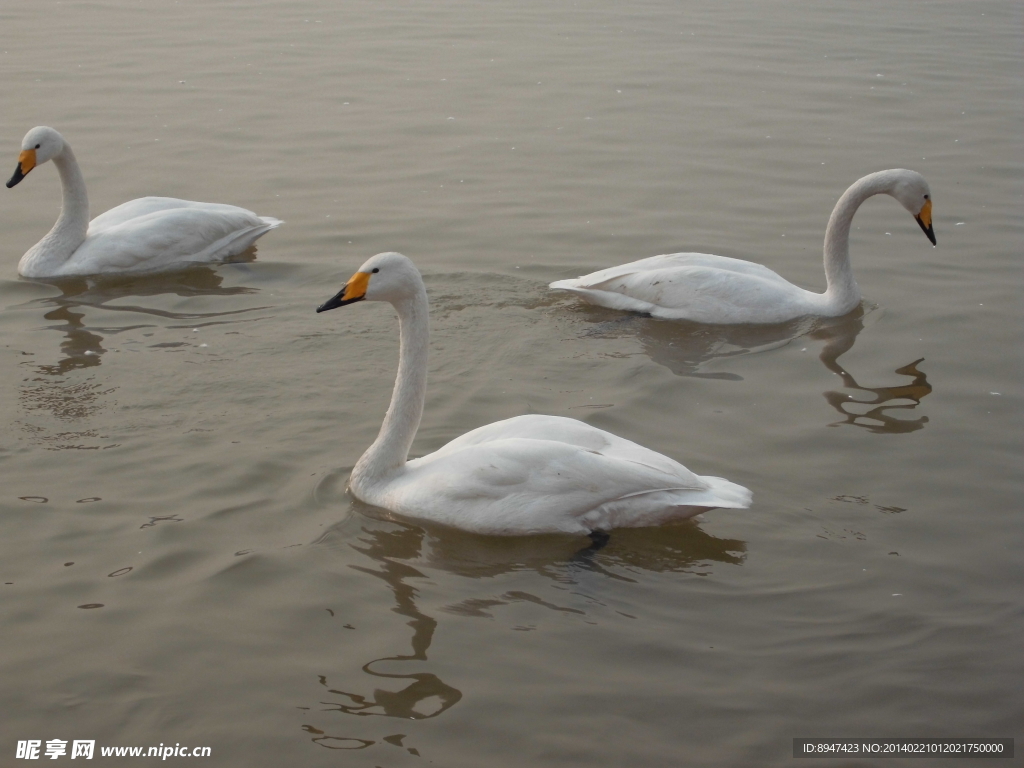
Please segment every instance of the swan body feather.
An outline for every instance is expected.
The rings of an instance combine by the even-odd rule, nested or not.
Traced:
[[[585,533],[594,530],[657,525],[671,520],[691,516],[711,507],[748,507],[750,492],[721,478],[698,476],[674,460],[612,434],[569,418],[540,415],[524,415],[473,430],[425,457],[409,461],[400,479],[380,492],[370,488],[371,503],[414,517],[423,517],[466,530],[490,534],[522,534],[546,531]]]
[[[157,197],[145,197],[123,204],[95,218],[90,224],[85,239],[61,270],[60,275],[84,275],[108,272],[159,271],[190,263],[207,263],[221,261],[241,253],[266,232],[278,226],[282,222],[235,206]]]
[[[19,164],[8,186],[13,187],[35,166],[52,158],[60,173],[64,205],[54,228],[24,255],[19,264],[19,273],[26,277],[37,278],[154,272],[178,268],[191,264],[218,262],[242,253],[259,237],[283,223],[279,219],[258,216],[251,211],[232,205],[199,202],[163,197],[146,197],[123,203],[89,221],[87,196],[83,177],[70,146],[56,130],[42,126],[33,129],[26,135]]]
[[[552,289],[569,291],[592,303],[616,309],[645,313],[663,319],[682,319],[706,323],[780,323],[802,314],[813,314],[822,304],[821,295],[797,287],[766,267],[739,259],[699,253],[678,253],[651,257],[604,270],[573,280],[551,282]],[[793,307],[803,305],[805,310],[793,315]]]
[[[408,517],[425,519],[485,535],[521,535],[547,532],[580,533],[623,527],[649,526],[690,517],[712,508],[746,508],[752,498],[748,489],[721,478],[696,475],[677,461],[620,437],[571,418],[543,415],[524,415],[473,429],[425,457],[405,460],[422,413],[426,379],[427,301],[422,279],[412,262],[400,254],[388,253],[370,258],[337,295],[317,309],[323,311],[364,299],[390,301],[398,310],[401,327],[400,366],[391,405],[377,440],[354,465],[349,488],[358,499]]]
[[[798,287],[762,265],[740,259],[700,253],[681,253],[655,256],[575,278],[553,282],[549,288],[570,292],[593,304],[615,309],[646,313],[662,319],[687,320],[709,324],[759,324],[781,323],[803,316],[841,316],[858,306],[862,296],[850,269],[848,249],[849,230],[853,215],[864,200],[879,193],[891,194],[913,214],[933,244],[935,240],[931,222],[931,197],[927,183],[917,172],[895,168],[866,176],[850,187],[835,206],[827,231],[824,252],[827,290],[820,294]]]

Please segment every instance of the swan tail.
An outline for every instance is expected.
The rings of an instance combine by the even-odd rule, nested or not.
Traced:
[[[690,515],[717,508],[738,509],[748,508],[753,500],[751,490],[723,478],[708,476],[699,476],[704,488],[680,488],[646,492],[643,501],[652,506],[661,506],[666,509],[691,510]],[[675,513],[669,513],[668,518],[676,517]]]
[[[649,302],[645,301],[611,290],[602,290],[589,285],[584,286],[579,279],[569,279],[550,283],[549,289],[564,291],[574,294],[586,302],[596,305],[618,310],[652,314],[656,312],[659,308]]]
[[[204,252],[193,260],[198,261],[221,261],[229,259],[244,252],[258,239],[271,230],[281,225],[284,221],[271,217],[257,217],[264,223],[231,234],[208,247]]]
[[[742,486],[721,478],[702,476],[704,488],[673,488],[657,489],[630,495],[605,503],[583,515],[578,522],[585,532],[596,529],[607,530],[624,527],[642,527],[655,526],[690,518],[715,508],[729,508],[740,509],[749,507],[752,499],[751,492]]]
[[[709,493],[713,498],[715,507],[720,508],[745,509],[752,504],[752,493],[749,489],[725,479],[711,476],[702,476],[703,480],[709,484]]]

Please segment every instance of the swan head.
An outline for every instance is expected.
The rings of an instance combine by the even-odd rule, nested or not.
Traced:
[[[914,171],[904,169],[899,172],[893,184],[890,194],[894,197],[913,215],[932,244],[936,245],[936,239],[932,225],[932,203],[930,190],[926,181],[922,175]]]
[[[9,189],[14,187],[35,167],[50,160],[63,152],[65,145],[63,137],[56,130],[46,126],[39,126],[30,130],[25,136],[22,142],[22,150],[19,157],[18,164],[13,175],[6,185]]]
[[[373,301],[384,301],[394,304],[409,300],[424,290],[422,277],[411,260],[399,253],[391,252],[378,254],[366,261],[337,294],[315,309],[319,313],[364,300]]]

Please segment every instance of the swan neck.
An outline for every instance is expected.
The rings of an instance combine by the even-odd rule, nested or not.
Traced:
[[[399,317],[400,331],[399,365],[390,405],[377,438],[356,464],[352,474],[352,485],[359,485],[386,477],[398,471],[405,465],[408,454],[418,429],[424,408],[427,378],[429,342],[429,308],[425,289],[421,284],[413,298],[394,304]]]
[[[861,293],[853,275],[849,254],[849,239],[851,223],[855,214],[864,201],[877,194],[890,191],[896,180],[891,171],[883,171],[863,177],[848,188],[838,201],[831,215],[826,231],[824,247],[824,265],[827,284],[826,297],[837,315],[851,311],[861,301]]]
[[[51,160],[58,170],[62,189],[62,208],[57,221],[48,233],[31,249],[24,255],[19,265],[19,273],[29,277],[40,277],[55,274],[85,240],[89,223],[89,207],[85,181],[70,145],[65,144],[63,150]]]

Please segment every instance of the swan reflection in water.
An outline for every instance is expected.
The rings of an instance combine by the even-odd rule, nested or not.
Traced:
[[[822,393],[828,404],[842,415],[844,419],[828,426],[853,425],[878,433],[900,434],[922,429],[928,421],[927,415],[914,419],[897,418],[891,411],[902,412],[915,409],[932,390],[924,373],[917,368],[923,358],[894,370],[898,374],[912,377],[911,383],[880,387],[863,387],[838,361],[839,357],[852,348],[859,333],[864,329],[867,316],[862,307],[840,318],[804,318],[777,325],[704,325],[682,321],[667,321],[636,314],[624,316],[617,312],[592,307],[583,309],[582,317],[590,326],[582,335],[586,337],[617,338],[627,336],[635,337],[648,358],[679,376],[739,381],[740,375],[727,372],[703,372],[700,367],[709,361],[761,352],[781,347],[801,337],[824,342],[819,357],[826,368],[839,376],[845,388],[870,395],[870,399],[863,399],[861,395],[832,391]],[[875,406],[862,413],[857,410],[859,406]]]
[[[60,323],[47,327],[63,332],[67,338],[61,343],[62,357],[54,364],[38,366],[39,372],[48,375],[62,375],[72,370],[100,365],[102,355],[108,351],[102,345],[104,337],[155,326],[154,322],[137,322],[125,325],[87,326],[83,320],[88,309],[131,313],[132,319],[141,320],[146,317],[193,321],[233,315],[266,308],[249,308],[224,312],[192,313],[171,312],[135,303],[110,303],[130,297],[150,297],[168,294],[186,298],[205,296],[226,296],[257,293],[258,289],[241,286],[223,286],[223,277],[211,267],[197,267],[149,276],[91,279],[73,278],[33,281],[52,285],[62,293],[58,296],[34,300],[33,304],[54,308],[44,314],[44,319]]]
[[[914,410],[932,390],[925,374],[916,367],[925,360],[921,358],[894,370],[896,374],[912,377],[912,382],[899,385],[882,387],[865,387],[860,385],[855,378],[838,363],[838,358],[852,347],[857,334],[864,327],[861,322],[855,332],[837,332],[833,329],[821,329],[810,334],[811,338],[825,340],[819,358],[828,369],[839,376],[845,388],[868,394],[870,399],[862,399],[848,393],[833,391],[823,392],[826,401],[845,418],[828,425],[833,427],[848,424],[864,428],[875,433],[900,434],[921,430],[928,421],[927,415],[914,419],[901,419],[887,412]],[[875,406],[862,413],[857,412],[857,406]],[[893,401],[902,401],[887,405]]]
[[[42,307],[47,329],[63,333],[58,360],[54,362],[24,361],[35,372],[22,387],[21,402],[26,412],[35,416],[44,413],[65,423],[83,419],[102,409],[102,396],[110,394],[116,387],[106,388],[91,377],[70,376],[73,372],[94,369],[102,364],[103,356],[108,353],[104,340],[124,334],[163,327],[159,320],[180,321],[191,327],[231,321],[230,317],[267,308],[253,307],[215,312],[173,312],[149,306],[135,299],[167,295],[183,297],[226,296],[257,293],[258,289],[241,286],[223,286],[223,277],[212,268],[200,266],[159,275],[94,279],[72,278],[32,281],[49,285],[59,290],[59,295],[33,300],[19,308]],[[99,436],[94,430],[69,431],[64,427],[51,431],[36,424],[25,424],[25,428],[53,449],[111,447],[88,443]],[[99,310],[108,324],[88,324],[86,318],[91,310]],[[110,313],[126,313],[129,322],[114,324],[109,322]],[[22,351],[31,359],[41,354],[34,349]],[[245,254],[247,260],[254,258],[255,247]]]
[[[351,564],[353,569],[382,580],[389,586],[396,604],[393,611],[409,619],[407,625],[412,628],[411,653],[382,656],[366,663],[361,667],[365,673],[379,679],[406,680],[410,682],[398,691],[376,689],[371,697],[335,690],[329,692],[347,697],[348,702],[335,705],[336,711],[361,716],[383,716],[414,720],[429,719],[437,716],[456,704],[462,697],[462,693],[428,672],[393,673],[375,669],[375,665],[393,661],[427,661],[427,653],[437,626],[437,621],[420,610],[414,601],[418,590],[405,579],[427,577],[421,571],[403,561],[417,559],[424,531],[411,527],[401,527],[396,530],[363,529],[364,536],[351,547],[374,561],[377,567]],[[326,685],[326,678],[321,678],[321,683]]]
[[[534,571],[558,589],[556,597],[544,597],[517,589],[466,599],[438,608],[443,613],[467,617],[492,618],[503,606],[525,602],[562,614],[578,615],[583,621],[600,601],[585,598],[580,602],[580,583],[594,591],[605,578],[638,583],[643,572],[686,572],[705,575],[715,563],[741,564],[745,558],[746,542],[707,535],[693,519],[657,528],[615,530],[608,545],[597,551],[581,547],[580,537],[549,535],[513,537],[491,537],[466,533],[458,530],[396,521],[388,513],[353,500],[357,513],[326,531],[315,543],[343,550],[350,547],[372,564],[352,563],[348,567],[385,582],[394,598],[392,611],[406,618],[412,631],[410,652],[382,655],[362,664],[362,671],[373,678],[373,691],[344,690],[331,684],[328,676],[318,676],[319,683],[331,697],[320,702],[322,711],[364,717],[375,716],[410,721],[430,720],[443,714],[462,700],[462,692],[423,668],[439,621],[417,605],[418,590],[409,580],[429,578],[429,570],[438,570],[475,580],[483,586],[505,573]],[[333,735],[310,724],[302,727],[322,746],[337,749],[364,749],[378,743],[378,739]],[[408,735],[399,732],[379,739],[418,755],[415,749],[401,743]],[[396,663],[411,665],[408,671],[396,671]],[[571,593],[563,588],[567,584],[577,586]],[[558,604],[574,600],[578,605]]]
[[[381,580],[389,587],[395,601],[394,612],[409,619],[407,624],[412,630],[411,653],[380,656],[363,664],[361,670],[380,684],[389,681],[405,681],[396,689],[374,688],[372,695],[332,688],[326,675],[318,675],[319,683],[332,698],[321,702],[323,712],[335,712],[362,717],[380,716],[408,721],[433,719],[461,701],[462,693],[433,674],[420,669],[406,672],[391,672],[377,668],[392,662],[425,662],[438,623],[436,619],[422,612],[416,603],[417,589],[406,580],[427,577],[407,561],[418,561],[425,531],[416,527],[385,524],[384,528],[364,526],[356,542],[352,544],[346,523],[350,518],[324,533],[315,543],[330,546],[349,546],[373,562],[372,566],[349,564],[351,568]],[[333,749],[356,750],[368,748],[377,743],[376,739],[332,735],[307,723],[302,729],[315,735],[311,740],[321,746]],[[399,733],[382,737],[383,741],[418,756],[417,750],[402,743],[406,735]]]
[[[794,339],[809,333],[824,320],[820,318],[803,318],[776,325],[708,325],[685,321],[666,321],[639,314],[624,314],[616,311],[583,305],[573,307],[574,312],[587,326],[582,338],[610,338],[633,337],[640,343],[643,353],[654,362],[666,368],[677,376],[738,381],[743,377],[733,373],[701,371],[701,367],[709,361],[751,354],[784,346]]]

